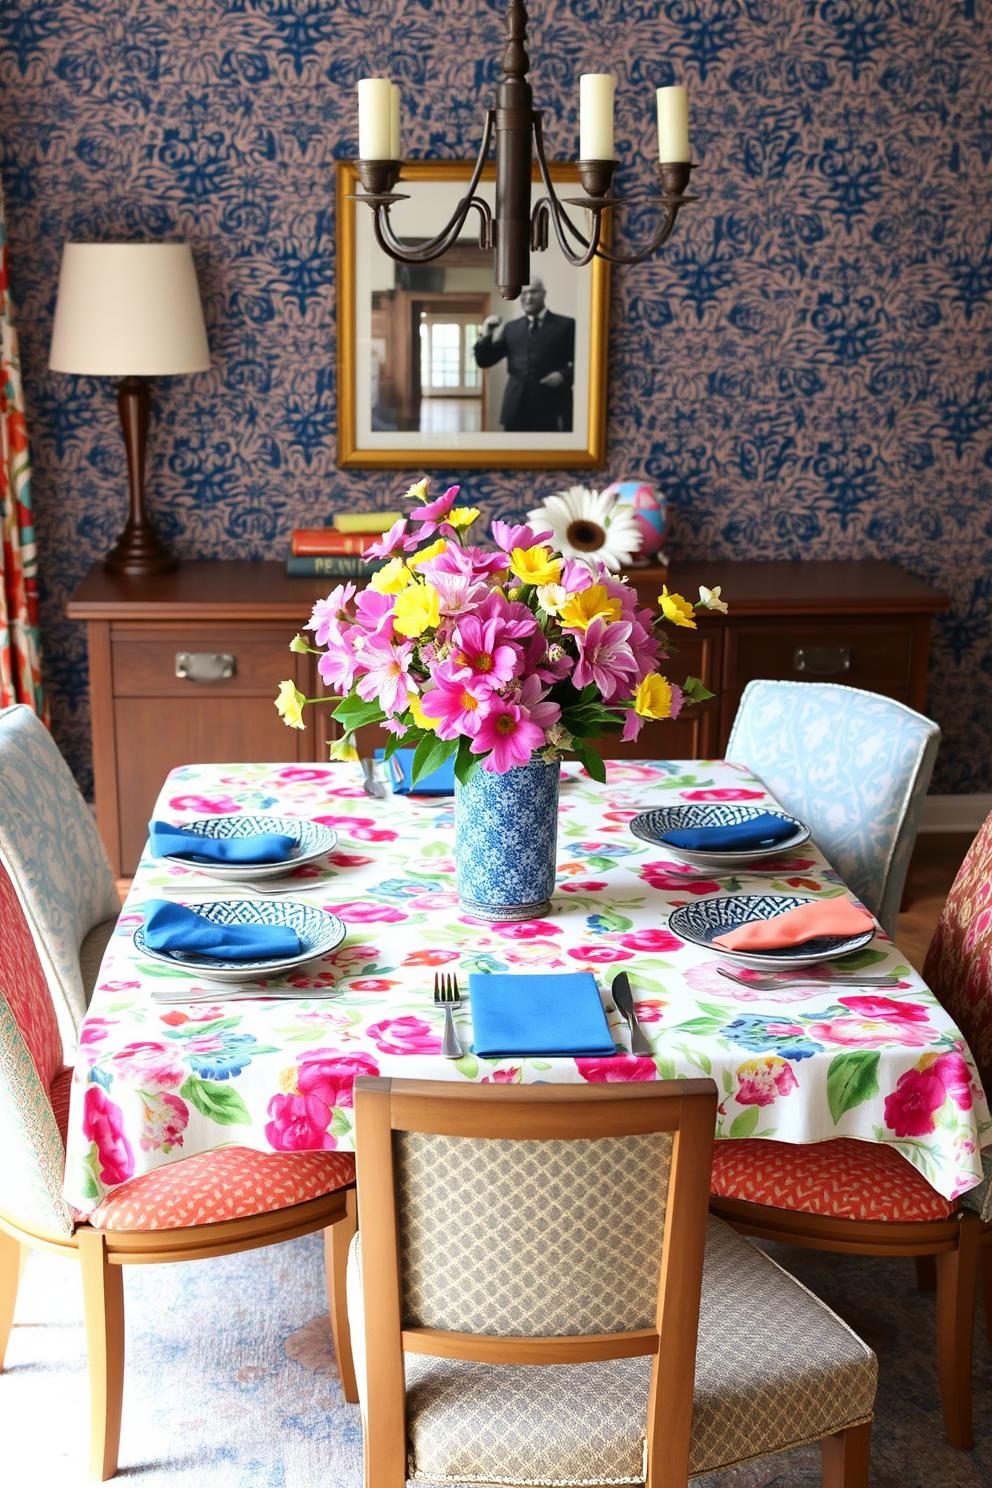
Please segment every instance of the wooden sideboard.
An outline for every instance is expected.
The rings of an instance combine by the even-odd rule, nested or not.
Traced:
[[[206,561],[186,563],[176,572],[137,581],[93,567],[69,603],[68,616],[87,623],[96,799],[100,832],[116,872],[131,875],[138,861],[154,801],[167,770],[188,762],[322,760],[333,729],[328,709],[318,710],[305,732],[285,728],[272,703],[279,682],[291,676],[310,698],[320,691],[313,656],[290,653],[287,646],[307,618],[313,602],[333,587],[333,580],[288,578],[281,562]],[[646,725],[635,745],[603,740],[603,752],[611,757],[713,758],[721,756],[744,685],[755,678],[839,681],[890,696],[925,711],[931,618],[950,602],[921,581],[882,561],[789,563],[688,563],[674,566],[667,578],[670,589],[694,597],[700,584],[721,585],[731,615],[700,614],[698,629],[673,632],[678,653],[665,670],[672,680],[699,675],[716,696],[673,723]],[[666,575],[650,567],[630,574],[645,602],[654,605]]]

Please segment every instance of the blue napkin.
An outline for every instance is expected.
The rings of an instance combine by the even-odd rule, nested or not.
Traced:
[[[276,863],[288,860],[291,851],[297,845],[298,839],[283,835],[262,833],[232,838],[214,838],[162,821],[154,820],[149,823],[150,849],[155,858],[170,855],[183,857],[193,862],[248,864]]]
[[[403,774],[403,784],[394,783],[393,789],[395,794],[406,794],[411,793],[429,795],[453,795],[455,787],[454,764],[454,755],[434,772],[422,778],[416,786],[412,786],[412,770],[415,751],[411,749],[400,749],[392,756],[398,762]],[[374,753],[375,760],[384,760],[384,750],[378,748]]]
[[[283,959],[300,954],[303,949],[298,934],[289,925],[224,925],[213,923],[187,906],[158,899],[150,899],[145,904],[144,938],[147,946],[156,951],[189,953],[220,960],[252,962]]]
[[[763,812],[753,818],[739,823],[722,826],[673,829],[660,834],[660,842],[687,850],[740,852],[769,847],[794,835],[797,829],[795,823],[775,813]]]
[[[595,979],[590,972],[569,974],[470,974],[469,987],[475,1054],[485,1058],[518,1057],[532,1055],[559,1057],[611,1056],[616,1052]]]

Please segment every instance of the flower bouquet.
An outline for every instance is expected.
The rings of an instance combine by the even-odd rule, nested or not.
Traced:
[[[354,732],[375,723],[391,735],[385,750],[387,759],[399,748],[414,748],[413,784],[454,757],[454,776],[464,787],[479,769],[501,775],[536,758],[552,764],[568,753],[577,757],[594,779],[605,780],[604,765],[590,741],[614,733],[633,741],[646,721],[675,718],[684,704],[712,696],[696,677],[680,686],[667,680],[659,668],[668,658],[665,626],[695,628],[694,609],[727,610],[718,590],[702,590],[695,604],[663,588],[657,612],[639,606],[635,589],[601,565],[563,557],[549,545],[551,533],[493,520],[493,550],[470,544],[465,536],[481,514],[473,507],[457,505],[458,486],[431,500],[425,479],[406,494],[421,504],[366,550],[366,557],[388,560],[362,590],[347,582],[316,603],[308,625],[316,645],[297,635],[291,649],[318,654],[318,674],[339,700],[332,715],[344,732],[331,746],[331,758],[355,760]],[[275,704],[288,725],[302,729],[306,699],[292,681],[284,681]]]

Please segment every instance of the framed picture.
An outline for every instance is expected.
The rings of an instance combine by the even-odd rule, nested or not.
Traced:
[[[582,270],[569,266],[552,236],[548,250],[531,256],[531,284],[517,301],[503,301],[494,282],[493,253],[478,246],[478,214],[471,211],[457,243],[435,262],[411,267],[395,262],[376,245],[371,209],[348,197],[362,187],[352,162],[339,162],[337,182],[339,465],[350,468],[400,467],[591,468],[605,465],[609,265],[598,259]],[[397,236],[414,244],[435,235],[449,219],[473,172],[469,162],[407,161],[396,189],[410,198],[392,206],[390,221]],[[575,165],[551,165],[555,185],[582,191]],[[486,168],[479,191],[494,209],[495,165]]]

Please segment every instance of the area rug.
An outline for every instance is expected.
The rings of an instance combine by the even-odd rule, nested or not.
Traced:
[[[342,1402],[324,1296],[323,1252],[319,1235],[246,1254],[179,1265],[128,1268],[125,1272],[128,1342],[120,1482],[150,1488],[362,1488],[362,1446],[358,1409]],[[881,1379],[873,1441],[872,1488],[985,1488],[992,1483],[992,1372],[982,1319],[976,1319],[975,1386],[976,1447],[969,1453],[955,1452],[943,1440],[935,1362],[935,1296],[917,1292],[911,1262],[830,1256],[770,1245],[768,1251],[841,1314],[879,1354]],[[34,1254],[24,1274],[6,1370],[0,1378],[0,1481],[4,1488],[82,1488],[87,1482],[88,1397],[79,1268],[56,1257]],[[812,1488],[819,1483],[819,1451],[812,1447],[696,1481],[704,1488]]]

